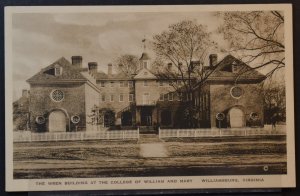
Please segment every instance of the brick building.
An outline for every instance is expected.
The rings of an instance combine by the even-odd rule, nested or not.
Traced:
[[[181,93],[177,93],[168,80],[163,80],[150,71],[151,60],[145,51],[140,58],[140,66],[137,73],[129,76],[123,73],[113,73],[113,64],[107,64],[107,73],[99,72],[97,62],[88,62],[88,68],[82,68],[82,56],[73,56],[71,63],[63,57],[44,69],[26,81],[30,84],[30,98],[29,104],[30,126],[33,131],[47,131],[51,132],[64,131],[96,130],[100,127],[118,127],[122,128],[138,126],[180,127],[178,117],[182,113],[181,106],[184,102]],[[262,94],[258,93],[260,89],[260,84],[266,77],[232,56],[227,56],[217,64],[217,55],[210,55],[210,65],[205,68],[211,72],[204,84],[195,83],[193,94],[193,102],[198,111],[197,127],[231,127],[258,126],[263,125],[263,103]]]

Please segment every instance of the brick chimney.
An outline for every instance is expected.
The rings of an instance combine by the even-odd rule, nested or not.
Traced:
[[[112,64],[110,62],[108,65],[108,75],[112,75]]]
[[[97,69],[98,65],[97,62],[88,62],[88,67],[90,72],[94,74],[95,73],[97,73]]]
[[[24,97],[28,98],[29,96],[29,90],[23,89],[22,92],[22,97]]]
[[[71,58],[72,62],[73,63],[71,64],[77,68],[81,68],[82,66],[82,56],[72,56]]]
[[[209,65],[211,66],[215,66],[217,64],[217,60],[218,60],[217,54],[212,54],[210,55],[209,56]]]

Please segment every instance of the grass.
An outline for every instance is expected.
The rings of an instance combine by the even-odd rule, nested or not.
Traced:
[[[72,177],[76,178],[95,177],[147,176],[202,175],[234,175],[277,174],[286,174],[286,149],[285,136],[252,136],[250,137],[199,138],[167,139],[163,143],[168,152],[169,157],[165,158],[145,158],[140,155],[140,150],[139,145],[136,140],[128,141],[87,141],[47,142],[19,143],[14,143],[14,178],[21,179],[44,178],[53,178]],[[265,165],[269,165],[269,170],[264,172],[263,168]]]

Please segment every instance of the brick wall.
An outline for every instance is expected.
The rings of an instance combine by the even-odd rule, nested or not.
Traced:
[[[67,126],[67,131],[69,130],[74,131],[75,127],[70,122],[70,117],[73,115],[79,115],[81,120],[78,124],[78,129],[84,129],[86,125],[85,122],[85,91],[84,84],[80,84],[72,83],[74,84],[56,85],[31,85],[30,89],[31,93],[30,98],[30,109],[29,107],[30,115],[30,123],[32,131],[48,131],[48,117],[51,111],[56,109],[67,112],[68,121]],[[64,99],[60,102],[55,102],[50,98],[50,94],[54,89],[58,89],[64,92]],[[38,115],[43,115],[46,119],[46,123],[40,126],[34,121]]]
[[[239,107],[244,113],[245,117],[246,124],[247,126],[252,112],[256,112],[259,116],[259,124],[263,126],[263,97],[261,93],[259,84],[242,84],[238,85],[243,89],[244,93],[239,99],[233,98],[230,93],[230,89],[234,86],[230,84],[211,84],[210,87],[210,111],[211,127],[216,127],[216,113],[222,112],[227,116],[230,109],[235,106]]]

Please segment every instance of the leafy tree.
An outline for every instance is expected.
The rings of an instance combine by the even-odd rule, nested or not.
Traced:
[[[230,47],[230,52],[241,58],[241,60],[248,64],[252,64],[256,69],[265,68],[269,71],[266,76],[269,77],[273,75],[273,73],[280,69],[285,67],[285,63],[284,24],[284,18],[283,13],[276,11],[259,11],[243,12],[237,11],[239,12],[227,12],[218,14],[223,20],[223,24],[219,27],[219,32],[223,34],[225,40],[229,41]]]

